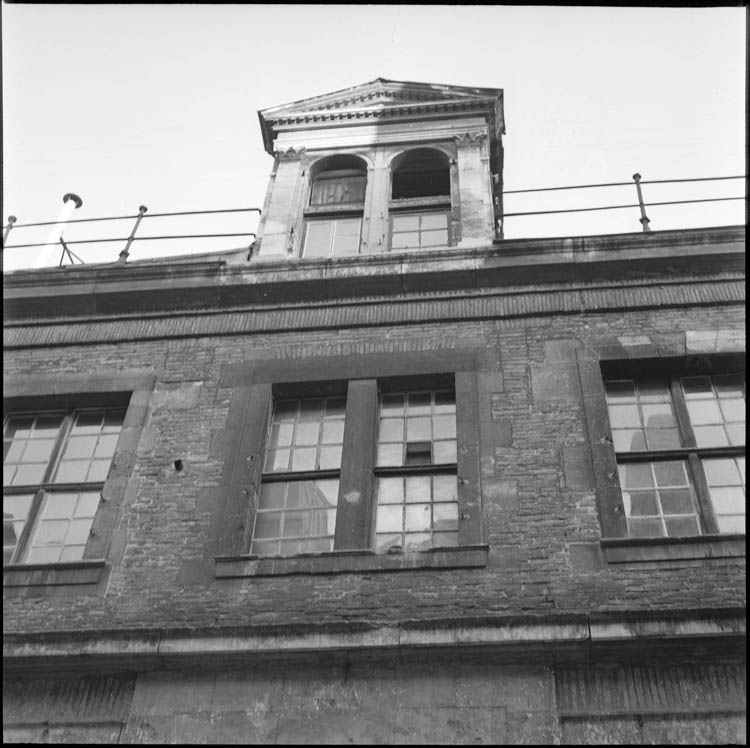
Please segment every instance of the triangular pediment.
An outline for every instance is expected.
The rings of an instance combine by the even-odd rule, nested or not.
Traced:
[[[465,101],[485,100],[502,96],[502,89],[479,88],[425,83],[394,81],[379,78],[367,83],[325,94],[266,109],[260,112],[261,119],[272,120],[327,112],[391,108],[408,105],[443,104]]]
[[[278,127],[305,127],[311,124],[318,126],[322,123],[330,124],[343,122],[349,125],[362,124],[373,119],[408,117],[413,118],[426,114],[434,115],[441,112],[453,112],[479,109],[492,112],[495,121],[503,132],[502,89],[459,86],[440,84],[398,81],[378,78],[372,81],[356,86],[265,109],[258,112],[266,150],[272,153],[272,143]]]

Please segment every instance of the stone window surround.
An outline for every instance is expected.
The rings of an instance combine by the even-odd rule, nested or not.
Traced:
[[[362,230],[360,241],[360,254],[390,253],[390,211],[397,207],[404,209],[419,209],[433,204],[446,209],[450,216],[449,245],[456,246],[461,240],[459,171],[457,164],[457,141],[441,139],[436,141],[416,142],[405,146],[401,144],[380,144],[365,148],[345,148],[316,151],[314,155],[302,149],[284,155],[284,160],[299,158],[301,170],[301,186],[291,206],[290,224],[291,234],[289,253],[292,257],[302,258],[306,220],[333,215],[350,216],[363,215]],[[450,206],[445,199],[423,198],[391,200],[392,163],[410,151],[432,149],[448,157],[450,173]],[[367,163],[367,180],[364,203],[357,205],[342,204],[338,206],[310,206],[310,200],[315,164],[336,155],[357,157]],[[373,243],[378,248],[373,251]]]
[[[606,560],[610,563],[630,563],[737,557],[745,557],[745,534],[709,534],[683,538],[628,538],[624,513],[621,509],[622,496],[617,477],[617,464],[614,446],[609,437],[610,430],[604,385],[603,368],[613,372],[619,363],[625,371],[632,372],[645,365],[674,373],[688,370],[697,359],[708,361],[713,368],[722,369],[729,367],[744,369],[744,350],[689,350],[686,355],[656,355],[653,349],[644,355],[623,345],[617,349],[608,340],[598,345],[595,340],[586,350],[578,348],[576,353],[582,391],[584,410],[592,461],[602,535],[600,542]]]
[[[305,574],[483,567],[487,564],[488,546],[482,544],[481,497],[479,482],[477,372],[488,365],[486,349],[465,349],[424,353],[369,354],[288,361],[284,359],[264,360],[226,366],[223,373],[224,386],[235,386],[226,429],[235,433],[235,441],[225,453],[224,486],[229,498],[217,522],[212,544],[216,578]],[[259,491],[268,420],[270,416],[274,385],[295,386],[337,380],[348,380],[347,413],[368,414],[349,420],[347,436],[360,444],[374,446],[374,440],[367,437],[368,429],[374,431],[374,419],[377,415],[376,380],[408,375],[453,375],[455,379],[459,449],[459,547],[377,555],[370,547],[369,530],[371,501],[341,502],[338,511],[349,515],[337,521],[337,550],[319,554],[301,554],[290,557],[259,557],[247,553]],[[340,496],[348,493],[346,483],[363,495],[368,495],[374,474],[367,463],[342,467]]]
[[[101,372],[94,375],[72,375],[17,377],[4,378],[4,411],[59,409],[86,407],[126,406],[125,416],[109,474],[102,490],[102,497],[82,560],[49,564],[10,564],[3,567],[4,595],[24,595],[27,587],[48,588],[64,585],[66,594],[77,592],[91,594],[95,585],[95,594],[103,594],[112,565],[117,561],[118,552],[113,543],[113,534],[121,513],[138,443],[145,418],[147,405],[156,380],[153,372],[131,371]]]

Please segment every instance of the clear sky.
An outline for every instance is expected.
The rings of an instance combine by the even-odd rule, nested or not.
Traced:
[[[3,119],[3,225],[11,213],[22,223],[56,220],[65,193],[76,192],[84,201],[74,218],[136,214],[141,203],[153,213],[262,206],[273,158],[263,150],[257,111],[378,78],[504,89],[506,122],[504,183],[506,190],[606,182],[628,182],[637,170],[645,180],[743,175],[745,171],[746,13],[744,8],[615,8],[461,5],[30,5],[2,4]],[[505,219],[505,238],[580,235],[640,231],[637,209]],[[506,195],[505,212],[634,203],[635,187]],[[743,201],[649,207],[652,230],[745,223]],[[138,234],[225,233],[255,231],[255,213],[145,220]],[[743,180],[643,186],[645,202],[745,195]],[[249,244],[248,238],[212,240],[143,241],[133,244],[130,259],[235,248]],[[134,221],[69,225],[66,240],[127,236]],[[86,262],[114,262],[124,242],[70,246]],[[7,249],[5,270],[32,266],[40,249]],[[50,229],[14,229],[8,244],[45,241]]]

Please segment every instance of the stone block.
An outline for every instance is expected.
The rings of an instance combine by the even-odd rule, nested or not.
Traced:
[[[601,546],[597,541],[590,543],[571,543],[569,547],[571,568],[575,572],[588,573],[600,571],[607,565],[604,562]]]
[[[535,405],[543,405],[548,403],[577,401],[581,399],[581,392],[577,366],[569,366],[555,365],[554,367],[546,366],[531,366],[531,372],[532,392]]]
[[[565,445],[562,449],[562,458],[564,482],[567,488],[586,491],[594,489],[595,485],[591,457],[588,446],[583,444]]]

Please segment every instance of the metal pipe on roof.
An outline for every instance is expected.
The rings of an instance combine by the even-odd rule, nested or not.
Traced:
[[[63,196],[63,207],[45,243],[52,245],[40,253],[34,265],[34,268],[42,268],[49,265],[54,251],[53,247],[59,245],[59,241],[67,223],[74,210],[79,209],[82,205],[82,199],[77,195],[73,193],[68,193]]]

